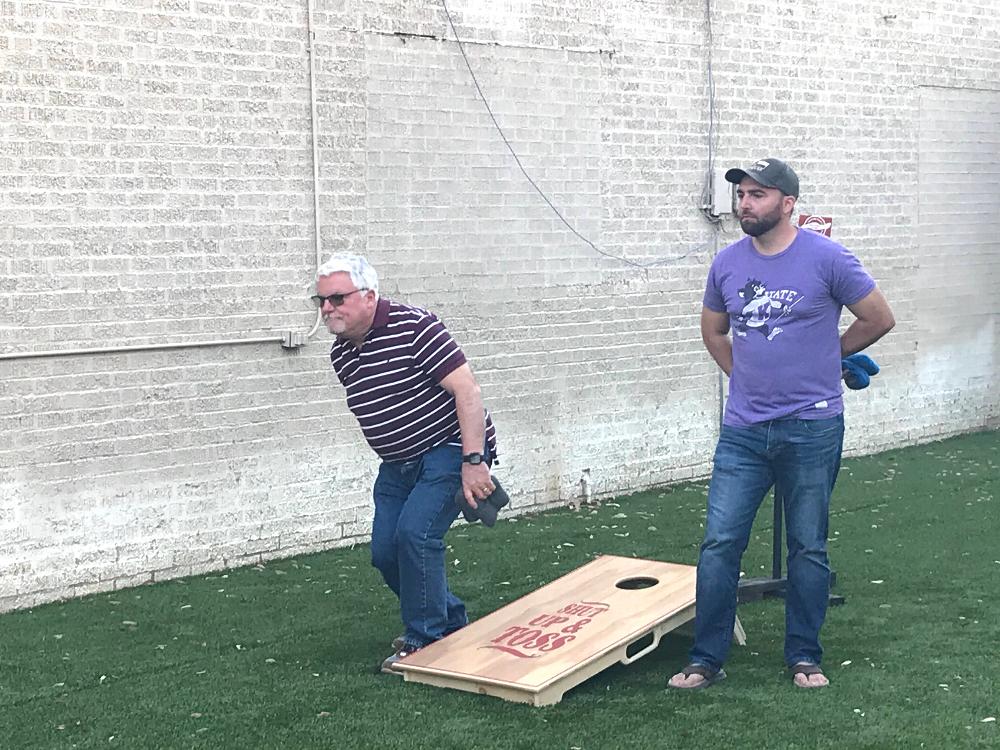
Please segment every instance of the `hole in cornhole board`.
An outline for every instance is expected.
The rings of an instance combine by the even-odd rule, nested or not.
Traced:
[[[615,584],[617,588],[628,590],[638,590],[650,588],[658,584],[659,580],[652,577],[641,576],[639,577],[633,577],[622,579]]]

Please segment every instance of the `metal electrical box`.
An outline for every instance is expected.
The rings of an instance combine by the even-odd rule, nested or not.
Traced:
[[[712,174],[711,197],[710,214],[717,216],[729,215],[734,213],[734,185],[725,180],[725,169],[715,169]]]

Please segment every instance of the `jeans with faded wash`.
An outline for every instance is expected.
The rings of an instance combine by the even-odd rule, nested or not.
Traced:
[[[467,624],[466,606],[449,589],[446,576],[444,536],[460,511],[453,498],[461,484],[462,451],[458,446],[441,445],[428,451],[414,461],[382,462],[373,490],[375,510],[371,544],[372,563],[380,572],[387,585],[399,598],[406,643],[415,647],[422,647]]]
[[[783,501],[787,552],[787,579],[785,600],[786,626],[784,658],[788,666],[803,662],[820,664],[823,652],[818,638],[828,606],[831,574],[827,554],[828,516],[831,495],[840,466],[844,429],[843,414],[820,420],[781,419],[743,427],[723,426],[715,453],[704,540],[701,546],[697,571],[695,641],[689,655],[691,662],[719,670],[727,657],[733,640],[741,559],[749,540],[753,521],[763,499],[773,485]]]

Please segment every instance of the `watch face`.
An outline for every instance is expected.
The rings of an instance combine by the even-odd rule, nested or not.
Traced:
[[[463,461],[467,463],[475,465],[482,463],[483,459],[482,455],[478,453],[471,453],[463,456]]]

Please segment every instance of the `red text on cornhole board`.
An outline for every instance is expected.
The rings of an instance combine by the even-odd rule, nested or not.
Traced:
[[[537,658],[562,647],[580,637],[582,630],[595,618],[609,611],[610,606],[604,602],[570,602],[554,612],[540,613],[523,623],[508,626],[480,648],[498,650],[519,658]]]

